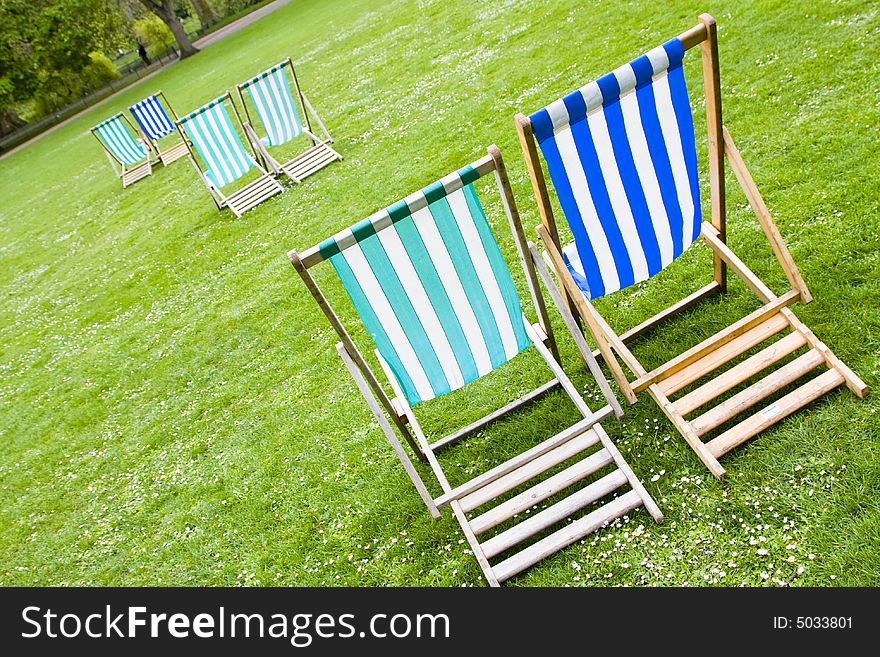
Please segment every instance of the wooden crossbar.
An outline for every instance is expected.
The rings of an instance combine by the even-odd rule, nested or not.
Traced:
[[[619,335],[619,339],[626,344],[643,335],[664,321],[687,310],[708,297],[720,293],[720,286],[715,280],[658,313]],[[593,351],[593,355],[598,358],[601,353],[598,349]]]
[[[550,392],[560,385],[556,378],[533,390],[516,400],[472,423],[430,444],[431,449],[435,451],[475,433],[489,424],[514,411],[527,405]]]
[[[810,350],[786,365],[774,371],[765,377],[694,419],[690,423],[695,432],[701,436],[722,424],[756,403],[795,381],[805,374],[824,362],[821,354],[814,350]]]
[[[675,409],[682,415],[686,415],[727,391],[803,346],[807,342],[800,332],[793,332],[778,341],[766,347],[761,351],[678,399],[673,404]]]
[[[796,302],[799,297],[799,291],[793,290],[761,306],[762,307],[664,364],[632,382],[633,389],[638,392],[670,376],[686,366],[701,358],[711,351],[726,344],[755,326],[761,323],[781,309]]]
[[[706,446],[717,458],[815,399],[844,383],[844,378],[834,369],[827,371],[746,419],[707,443]]]

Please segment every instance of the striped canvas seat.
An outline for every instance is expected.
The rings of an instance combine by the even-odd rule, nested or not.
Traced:
[[[226,96],[222,96],[180,119],[180,123],[207,168],[205,175],[212,185],[221,188],[239,179],[249,172],[256,165],[243,145],[224,104]]]
[[[137,142],[123,123],[121,114],[117,114],[94,127],[92,130],[107,150],[117,161],[126,166],[132,166],[144,160],[147,156],[147,149]]]
[[[131,106],[130,110],[146,136],[151,140],[156,141],[175,132],[175,127],[155,95],[152,95]]]
[[[579,288],[591,300],[648,279],[672,262],[699,236],[701,221],[700,201],[693,121],[682,65],[685,50],[680,40],[676,38],[555,102],[529,117],[563,210],[574,237],[574,243],[562,249],[565,262]]]
[[[523,322],[520,302],[510,275],[471,183],[479,176],[468,166],[324,241],[319,247],[322,257],[330,260],[385,363],[411,406],[460,388],[508,361],[530,345]]]
[[[291,86],[283,67],[286,62],[282,62],[261,73],[242,84],[241,87],[247,91],[260,120],[268,133],[261,141],[268,146],[278,146],[288,142],[303,133],[303,127],[291,90]]]

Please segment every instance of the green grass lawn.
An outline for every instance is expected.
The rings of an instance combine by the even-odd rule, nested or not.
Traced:
[[[873,1],[805,2],[792,0],[562,3],[546,0],[491,2],[299,0],[178,64],[0,163],[0,583],[8,585],[483,585],[481,572],[452,516],[432,521],[335,353],[333,332],[285,259],[288,248],[303,249],[483,154],[489,142],[502,148],[526,226],[538,220],[512,120],[515,111],[532,111],[692,26],[702,10],[718,19],[725,118],[816,299],[795,312],[873,388],[880,382],[880,240],[877,130],[880,123],[880,15]],[[729,479],[716,482],[647,395],[619,421],[604,424],[667,516],[660,527],[641,509],[512,580],[511,585],[880,585],[880,395],[861,401],[841,388],[723,458]],[[123,191],[87,128],[160,87],[182,114],[288,55],[345,158],[240,218],[216,210],[190,165],[182,161]],[[559,394],[443,454],[458,481],[577,419]],[[420,409],[426,430],[437,436],[550,378],[536,354],[528,352],[488,379]],[[636,353],[650,365],[693,344],[758,306],[744,285],[733,281],[728,295],[705,303],[637,344]],[[698,245],[660,278],[600,303],[609,320],[622,330],[680,296],[674,280],[691,290],[708,281],[708,250]],[[728,202],[731,244],[774,289],[784,291],[785,280],[731,175]],[[560,329],[563,361],[593,408],[600,405],[598,391]],[[479,187],[507,262],[517,262],[496,191]],[[324,266],[315,275],[353,319],[333,271]],[[701,90],[699,55],[685,59],[690,86]],[[694,94],[698,125],[703,125],[702,107]],[[513,273],[525,297],[522,272]]]

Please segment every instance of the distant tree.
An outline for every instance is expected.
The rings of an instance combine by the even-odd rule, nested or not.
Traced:
[[[3,6],[3,15],[0,21],[0,134],[5,134],[23,123],[15,108],[17,104],[32,97],[39,85],[37,74],[38,70],[31,41],[32,21],[35,15],[31,3],[20,0],[5,0]]]
[[[191,0],[194,9],[199,19],[199,21],[202,27],[208,27],[217,23],[218,17],[207,0]]]
[[[133,28],[139,48],[143,47],[148,58],[154,60],[163,57],[173,50],[175,43],[175,38],[164,22],[154,14],[146,13],[133,24]]]
[[[157,16],[165,23],[173,35],[178,45],[181,58],[185,58],[195,54],[199,51],[192,43],[185,31],[181,22],[175,11],[175,0],[140,0],[144,7]]]
[[[128,40],[123,17],[117,5],[107,0],[3,0],[0,6],[0,121],[4,130],[21,123],[15,108],[36,97],[35,113],[40,114],[52,111],[65,104],[109,75],[105,62],[95,58],[94,53],[115,51]]]

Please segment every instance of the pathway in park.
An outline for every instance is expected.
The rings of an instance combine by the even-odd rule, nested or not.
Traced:
[[[237,32],[255,22],[270,13],[293,1],[294,0],[276,0],[217,30],[194,42],[195,47],[202,48]],[[177,61],[179,61],[175,59],[145,76],[137,79],[125,87],[121,88],[111,95],[73,115],[12,149],[0,155],[0,160],[24,148],[45,136],[59,129],[83,114],[110,101],[133,86],[142,82],[152,77]]]

